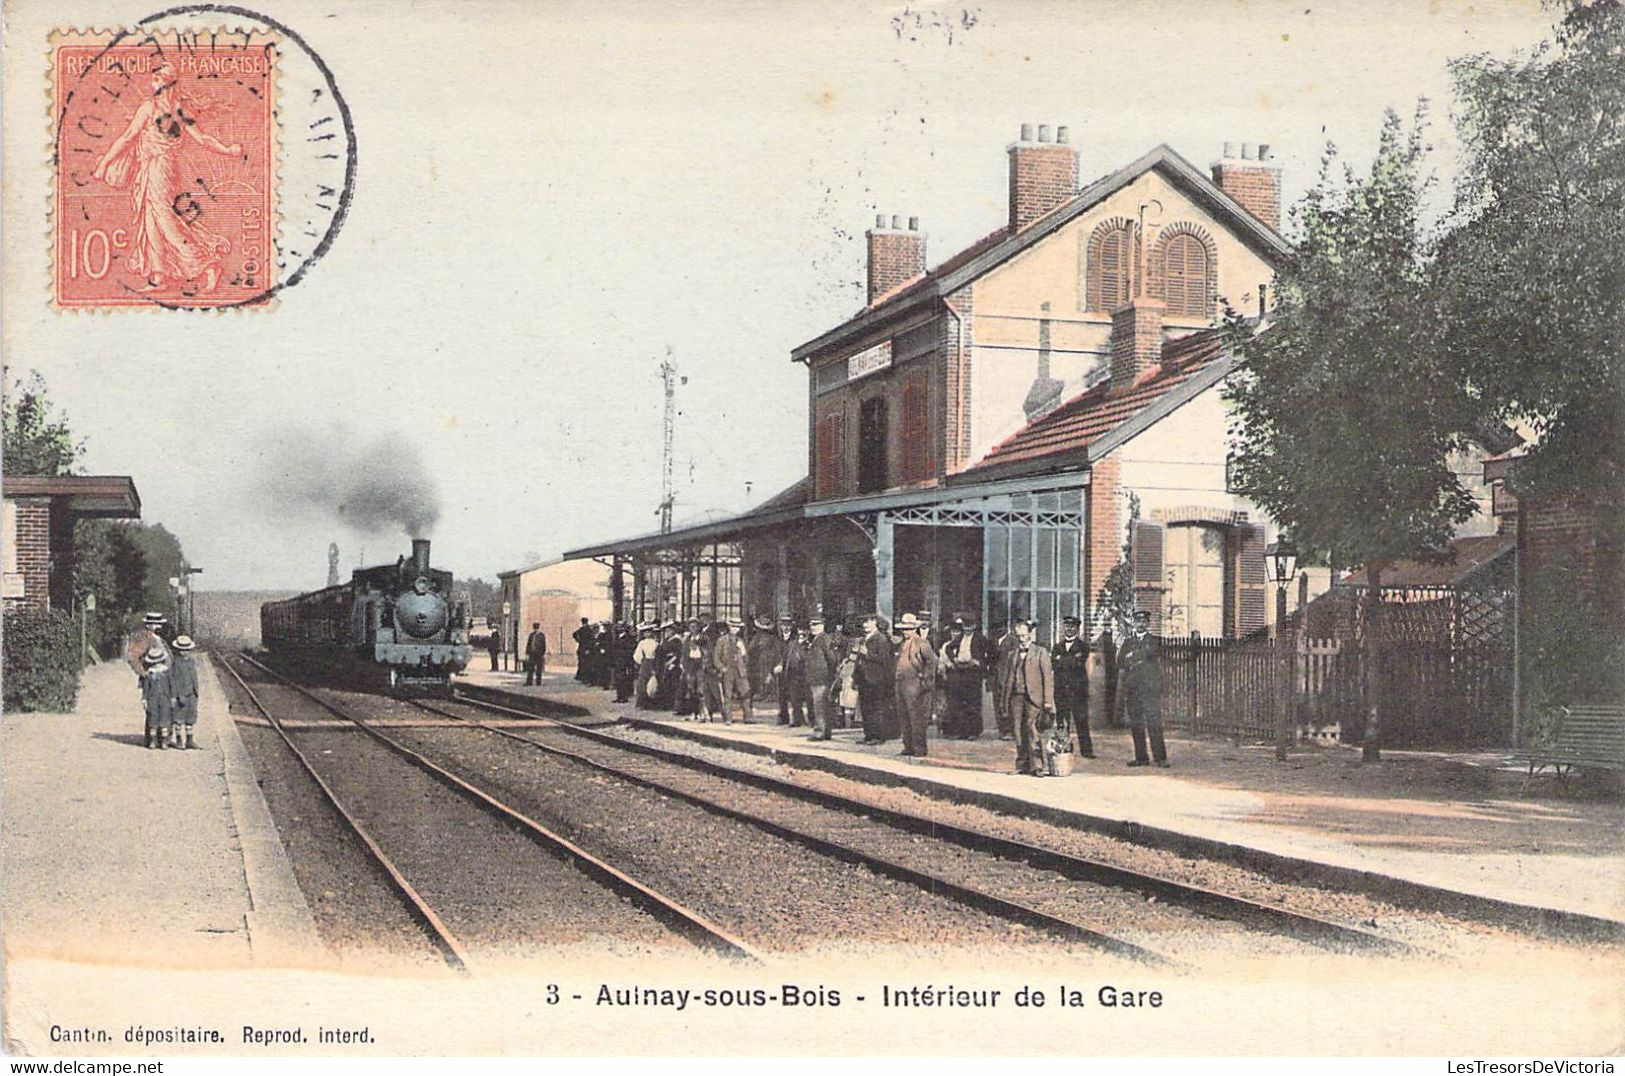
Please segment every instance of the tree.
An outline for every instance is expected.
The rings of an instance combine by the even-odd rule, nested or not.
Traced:
[[[1457,126],[1465,153],[1450,230],[1440,248],[1430,283],[1443,328],[1442,372],[1465,385],[1489,417],[1531,423],[1539,439],[1517,469],[1516,482],[1526,493],[1619,490],[1625,485],[1625,364],[1625,108],[1625,10],[1617,0],[1567,0],[1554,41],[1512,61],[1474,54],[1451,64],[1458,97]]]
[[[1277,297],[1270,324],[1261,330],[1232,313],[1227,320],[1227,341],[1242,363],[1225,391],[1234,408],[1231,436],[1237,487],[1271,515],[1304,555],[1366,566],[1367,598],[1359,632],[1366,686],[1367,725],[1362,747],[1366,761],[1380,758],[1381,572],[1394,559],[1436,557],[1476,505],[1449,465],[1449,453],[1467,447],[1474,411],[1461,387],[1437,373],[1437,324],[1424,302],[1428,253],[1419,212],[1427,189],[1424,100],[1408,132],[1392,109],[1385,116],[1378,150],[1368,175],[1359,178],[1350,167],[1334,177],[1335,147],[1328,146],[1318,183],[1292,212],[1300,237],[1295,256],[1276,276]]]
[[[3,431],[3,451],[5,472],[9,474],[55,476],[69,474],[84,450],[83,441],[75,441],[65,418],[57,417],[47,395],[47,389],[43,377],[35,370],[26,381],[14,381],[8,387],[4,404]]]
[[[484,579],[472,578],[457,580],[454,584],[454,591],[467,595],[469,616],[473,619],[486,618],[494,621],[500,617],[502,601],[500,587]]]

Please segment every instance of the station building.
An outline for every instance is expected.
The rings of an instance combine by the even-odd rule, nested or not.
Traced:
[[[82,518],[134,519],[140,517],[140,500],[132,479],[126,476],[18,476],[7,476],[3,483],[3,566],[0,571],[5,606],[71,612],[75,610],[73,563],[74,522]]]
[[[853,316],[791,351],[808,374],[808,475],[767,502],[735,518],[571,550],[568,558],[596,558],[609,567],[616,614],[631,619],[788,613],[846,619],[867,612],[929,611],[939,619],[968,613],[996,633],[1015,616],[1035,616],[1046,640],[1063,615],[1094,616],[1108,574],[1129,552],[1136,600],[1161,634],[1245,635],[1273,621],[1264,558],[1270,523],[1226,482],[1228,413],[1221,387],[1236,367],[1216,328],[1226,306],[1265,319],[1275,270],[1290,250],[1280,235],[1281,176],[1267,146],[1231,145],[1205,172],[1165,145],[1080,187],[1080,152],[1061,129],[1026,126],[1008,148],[1009,217],[985,237],[928,269],[927,237],[914,218],[879,217],[868,234],[867,303]]]
[[[590,560],[549,560],[498,573],[503,612],[500,624],[505,652],[519,655],[534,623],[540,623],[547,636],[549,659],[575,654],[575,645],[571,637],[583,617],[593,622],[612,619],[613,605],[609,591],[610,567]]]

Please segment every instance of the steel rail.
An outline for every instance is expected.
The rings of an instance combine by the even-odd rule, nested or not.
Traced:
[[[502,728],[466,718],[416,700],[410,700],[414,705],[577,763],[614,778],[645,787],[807,847],[830,858],[860,866],[948,898],[977,910],[1006,920],[1023,923],[1106,952],[1150,964],[1177,967],[1178,962],[1145,947],[1121,939],[1077,921],[1042,911],[1032,906],[926,872],[869,851],[756,815],[672,784],[611,765],[553,745],[545,744]]]
[[[457,695],[454,700],[464,705],[519,716],[575,736],[859,816],[871,818],[898,829],[1058,873],[1073,880],[1129,890],[1205,914],[1288,935],[1313,945],[1336,950],[1356,949],[1400,955],[1432,955],[1419,948],[1376,932],[1153,873],[1127,868],[892,808],[882,807],[844,795],[729,766],[692,755],[631,741],[591,728],[532,714],[482,700]]]
[[[322,698],[279,671],[245,654],[242,658],[342,720],[350,722],[459,793],[515,827],[547,851],[561,855],[614,892],[627,898],[698,946],[725,955],[761,962],[763,958],[755,949],[705,917],[648,886],[438,764]]]
[[[375,861],[386,873],[417,921],[426,928],[431,940],[453,968],[465,975],[470,971],[467,951],[425,899],[419,894],[363,825],[338,797],[283,726],[238,672],[222,655],[215,656],[277,733],[330,804],[364,845]]]

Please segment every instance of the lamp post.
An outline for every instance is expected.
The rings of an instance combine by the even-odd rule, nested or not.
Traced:
[[[80,657],[82,666],[92,664],[88,659],[88,636],[87,627],[89,614],[95,611],[97,603],[95,593],[87,593],[82,601],[80,610],[81,630],[81,642]]]
[[[1282,655],[1281,686],[1275,732],[1275,758],[1280,761],[1286,761],[1292,737],[1293,714],[1292,707],[1295,691],[1295,667],[1296,635],[1289,643],[1284,634],[1287,603],[1287,587],[1296,575],[1297,563],[1297,552],[1294,545],[1283,535],[1265,548],[1265,560],[1271,577],[1277,586],[1276,643]]]
[[[179,632],[182,620],[182,601],[184,593],[183,582],[183,576],[171,576],[167,581],[172,592],[175,614],[175,630]]]
[[[185,567],[182,571],[183,587],[182,592],[186,598],[186,619],[185,624],[186,634],[194,634],[196,630],[195,625],[195,595],[196,591],[195,582],[190,578],[194,575],[203,573],[203,569],[199,567]]]

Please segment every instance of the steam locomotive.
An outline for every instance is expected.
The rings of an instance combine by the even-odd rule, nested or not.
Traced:
[[[261,639],[266,648],[372,687],[447,689],[452,675],[466,667],[470,657],[466,609],[452,596],[453,573],[429,567],[429,540],[413,539],[411,557],[400,557],[395,563],[356,569],[350,582],[261,606]]]

